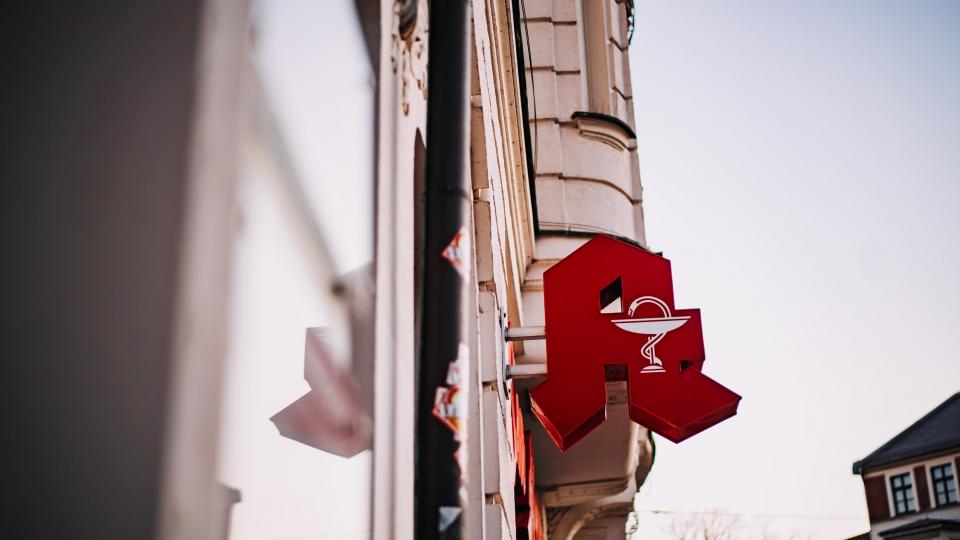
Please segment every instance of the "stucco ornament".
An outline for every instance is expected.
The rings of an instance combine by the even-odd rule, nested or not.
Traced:
[[[420,92],[423,99],[427,98],[427,57],[428,15],[429,7],[426,0],[418,0],[417,7],[416,20],[411,29],[406,31],[405,35],[401,35],[400,24],[402,2],[394,2],[394,14],[392,22],[391,41],[391,65],[394,72],[400,75],[401,85],[401,109],[404,115],[409,115],[411,86],[415,86]]]

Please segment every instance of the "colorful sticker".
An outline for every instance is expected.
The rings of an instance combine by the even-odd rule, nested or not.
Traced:
[[[468,248],[469,244],[467,232],[465,228],[461,228],[454,236],[442,253],[443,257],[448,260],[461,275],[466,276],[468,271],[469,263],[469,252]]]
[[[469,347],[463,343],[459,343],[457,358],[448,365],[448,370],[445,380],[445,386],[441,386],[436,389],[434,406],[432,412],[434,416],[453,431],[455,440],[460,441],[463,434],[462,429],[464,413],[461,386],[466,370],[469,353]]]
[[[455,440],[459,440],[459,436],[461,423],[461,413],[460,392],[459,388],[438,387],[436,392],[435,403],[432,411],[434,416],[453,431]]]

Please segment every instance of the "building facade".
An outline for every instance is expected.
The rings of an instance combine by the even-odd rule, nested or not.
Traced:
[[[427,2],[380,2],[377,12],[359,10],[376,77],[376,244],[369,279],[375,294],[332,298],[346,313],[365,312],[368,318],[347,315],[346,333],[352,335],[347,372],[361,388],[356,403],[373,396],[354,412],[370,416],[372,537],[381,538],[421,537],[417,519],[425,475],[417,475],[421,425],[436,419],[419,415],[417,390],[428,343],[424,318],[430,259],[449,258],[464,278],[462,378],[456,423],[461,429],[457,464],[463,469],[464,502],[449,518],[470,538],[623,538],[634,495],[653,465],[653,440],[647,429],[628,420],[625,381],[607,382],[607,422],[567,452],[560,452],[531,413],[527,392],[539,379],[508,380],[507,365],[543,365],[547,358],[541,341],[507,342],[507,328],[544,326],[542,273],[596,234],[606,234],[645,247],[628,56],[632,4],[617,0],[487,1],[468,2],[467,93],[463,117],[466,157],[461,173],[469,182],[463,225],[454,243],[430,247],[429,200],[431,102],[443,89],[430,86],[430,40],[439,35]],[[314,389],[273,418],[282,435],[325,451],[350,455],[363,448],[362,437],[345,444],[351,421],[345,418],[340,431],[298,420],[296,409],[330,409]],[[283,152],[268,116],[253,129],[252,144],[265,156]],[[316,361],[316,347],[308,344],[308,365]],[[277,177],[297,176],[275,166]],[[443,68],[446,56],[432,62]]]
[[[569,451],[560,452],[530,412],[526,391],[536,380],[506,381],[504,367],[511,353],[520,365],[546,362],[542,341],[507,343],[505,329],[544,325],[542,273],[596,234],[608,234],[645,246],[627,47],[633,6],[627,1],[527,0],[520,2],[478,0],[471,3],[470,122],[469,173],[472,187],[470,305],[468,310],[471,390],[467,399],[468,504],[465,513],[468,538],[517,538],[536,529],[551,538],[623,538],[634,495],[653,463],[652,436],[628,419],[625,382],[609,382],[607,422]],[[378,230],[378,326],[378,334],[395,336],[377,352],[377,364],[397,361],[397,380],[384,380],[376,396],[391,395],[396,424],[376,423],[374,446],[375,476],[394,475],[385,492],[375,479],[374,525],[378,539],[411,530],[415,491],[413,434],[403,427],[414,424],[412,385],[416,331],[410,316],[416,309],[416,290],[391,284],[416,282],[416,211],[408,201],[419,200],[416,155],[410,151],[423,136],[430,87],[425,87],[423,45],[430,31],[426,2],[419,3],[416,22],[406,35],[397,24],[384,25],[381,82],[381,181],[378,215],[383,217]],[[396,5],[383,5],[384,19],[399,19]],[[529,484],[521,481],[526,469],[536,470]],[[395,450],[390,454],[378,452],[380,443]],[[529,459],[523,447],[533,446]]]
[[[855,538],[874,539],[947,539],[960,538],[960,497],[958,493],[957,472],[960,468],[960,394],[955,394],[915,423],[866,457],[853,465],[853,473],[862,476],[871,528],[870,531]]]
[[[7,448],[23,466],[6,479],[10,490],[21,494],[4,529],[5,537],[186,539],[291,537],[335,533],[345,538],[410,539],[436,523],[444,537],[623,539],[634,496],[654,464],[654,442],[649,430],[630,421],[622,374],[606,382],[606,421],[565,453],[560,451],[531,413],[528,391],[539,379],[507,376],[547,361],[542,341],[508,341],[507,329],[544,326],[543,273],[599,233],[646,249],[628,50],[634,12],[632,0],[363,0],[335,3],[195,1],[24,17],[22,28],[41,44],[70,38],[69,47],[35,47],[14,59],[29,67],[17,84],[36,101],[11,117],[41,144],[24,148],[18,177],[32,178],[5,214],[23,232],[17,294],[14,354],[28,359],[17,379],[38,392],[10,395],[19,421],[33,430]],[[457,271],[457,343],[456,399],[425,404],[420,376],[429,368],[428,300],[436,297],[429,271],[437,263]],[[457,127],[463,151],[452,193],[463,207],[458,234],[432,250],[433,171],[444,155],[436,126]],[[450,475],[424,473],[422,432],[441,417],[454,427],[459,452],[443,458],[457,465],[457,502],[423,522],[424,486]],[[460,22],[430,15],[446,3],[466,9]],[[438,116],[436,106],[453,95],[453,102],[454,116]],[[443,81],[463,76],[463,92],[456,96]],[[293,5],[306,10],[273,17],[271,10]],[[445,39],[464,45],[454,50],[430,49]],[[295,60],[292,68],[275,69],[275,59]],[[31,519],[30,508],[43,510],[44,519]],[[312,76],[283,83],[289,73]]]

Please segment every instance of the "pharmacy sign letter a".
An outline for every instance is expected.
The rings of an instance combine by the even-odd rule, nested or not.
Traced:
[[[566,450],[606,419],[606,380],[627,380],[629,412],[632,420],[675,442],[679,442],[736,414],[740,396],[701,373],[705,357],[699,309],[675,309],[670,262],[666,259],[624,242],[598,235],[544,273],[544,299],[548,374],[545,380],[531,391],[532,409],[559,448]]]

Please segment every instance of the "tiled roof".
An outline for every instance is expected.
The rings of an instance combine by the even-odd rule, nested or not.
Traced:
[[[960,446],[960,392],[958,392],[899,434],[863,459],[853,464],[853,474],[860,474],[863,469],[876,467],[930,454]]]
[[[897,527],[880,532],[879,535],[885,539],[894,539],[903,535],[921,532],[944,530],[951,531],[960,531],[960,520],[932,518],[923,518]]]

